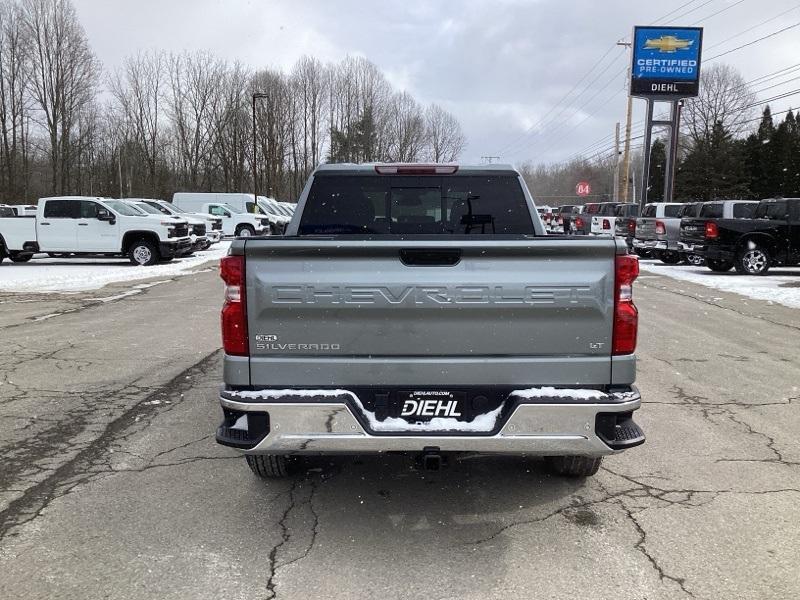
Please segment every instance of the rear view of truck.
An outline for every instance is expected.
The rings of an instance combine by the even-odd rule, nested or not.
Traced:
[[[586,477],[597,471],[602,457],[642,443],[645,437],[631,417],[641,402],[634,384],[637,315],[631,288],[639,266],[622,241],[607,237],[548,237],[519,174],[505,166],[462,167],[439,165],[325,165],[312,175],[284,237],[237,240],[220,266],[227,293],[222,315],[224,353],[223,421],[217,432],[217,442],[243,450],[253,471],[260,476],[284,476],[302,454],[407,452],[422,454],[427,465],[437,466],[442,452],[475,452],[540,455],[556,473]]]

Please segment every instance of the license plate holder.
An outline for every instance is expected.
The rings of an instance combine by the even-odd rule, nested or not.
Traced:
[[[448,418],[463,419],[467,416],[466,395],[464,391],[450,390],[400,390],[396,397],[400,407],[400,417],[410,422],[427,422],[435,418]]]

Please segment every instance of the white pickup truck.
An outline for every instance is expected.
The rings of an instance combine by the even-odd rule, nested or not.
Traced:
[[[216,197],[233,200],[242,197],[254,200],[250,194],[232,194],[190,193],[178,192],[173,195],[173,204],[184,211],[208,214],[222,218],[222,231],[225,236],[247,237],[258,235],[270,235],[270,221],[268,217],[247,212],[244,206],[236,206],[224,201],[215,201]]]
[[[0,218],[0,257],[8,256],[14,262],[28,262],[38,251],[65,257],[76,257],[92,255],[115,256],[127,256],[135,265],[150,265],[190,253],[192,248],[186,220],[165,219],[158,216],[143,215],[122,201],[97,197],[70,196],[40,199],[35,218]]]

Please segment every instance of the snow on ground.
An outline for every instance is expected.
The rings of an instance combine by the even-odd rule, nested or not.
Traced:
[[[192,257],[175,259],[171,262],[149,266],[134,266],[129,260],[121,258],[80,258],[76,259],[36,258],[27,263],[12,263],[6,259],[0,265],[0,292],[36,293],[41,292],[74,292],[97,289],[112,283],[154,278],[169,278],[191,274],[199,267],[206,263],[219,261],[227,252],[230,242],[224,241],[214,245],[208,250],[195,253]]]
[[[800,268],[771,268],[767,276],[758,276],[740,275],[734,270],[724,273],[716,273],[704,266],[665,265],[659,261],[639,260],[643,276],[645,271],[670,277],[674,279],[702,285],[717,290],[739,294],[754,299],[772,302],[794,308],[800,308]]]

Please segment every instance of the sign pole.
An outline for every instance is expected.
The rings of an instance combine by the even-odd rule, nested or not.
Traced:
[[[617,121],[615,129],[615,165],[613,181],[613,194],[612,198],[614,202],[619,202],[620,172],[620,123]]]
[[[651,153],[651,146],[652,124],[654,108],[654,102],[648,98],[646,99],[647,107],[647,114],[645,126],[643,149],[643,162],[640,206],[643,208],[647,202]]]
[[[680,117],[682,101],[676,100],[671,103],[670,136],[670,143],[666,159],[666,163],[664,187],[664,202],[673,202],[675,172],[677,161],[678,141],[680,125]]]

